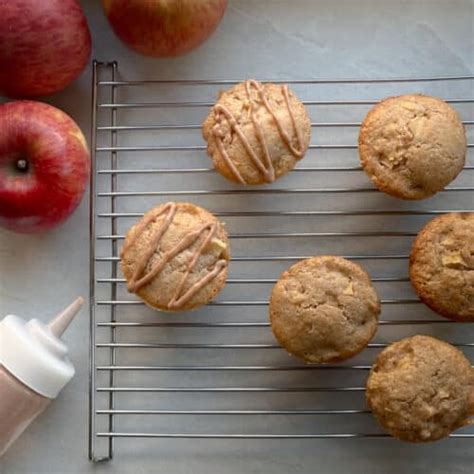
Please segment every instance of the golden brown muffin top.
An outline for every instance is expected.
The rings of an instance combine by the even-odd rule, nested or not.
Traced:
[[[441,99],[422,95],[413,94],[387,98],[371,109],[362,124],[359,136],[359,151],[361,163],[368,175],[380,190],[399,198],[416,200],[426,198],[445,188],[457,176],[464,166],[467,146],[464,127],[456,111]]]
[[[290,353],[308,362],[317,363],[338,361],[346,359],[361,351],[367,344],[376,332],[380,310],[380,302],[368,275],[360,266],[341,257],[321,256],[300,261],[283,273],[273,289],[270,302],[270,316],[273,333],[282,346]]]
[[[416,291],[424,303],[443,316],[460,321],[474,321],[474,213],[449,213],[435,218],[424,227],[415,240],[410,257],[410,277]]]
[[[419,335],[400,340],[392,344],[379,354],[373,366],[368,379],[366,395],[368,404],[381,425],[393,436],[405,441],[416,442],[434,441],[449,435],[454,430],[469,423],[469,417],[474,415],[474,373],[469,362],[461,352],[450,344],[428,336]]]

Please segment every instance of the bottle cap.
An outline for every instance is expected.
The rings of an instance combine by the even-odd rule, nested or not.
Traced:
[[[0,323],[0,363],[13,375],[24,384],[37,393],[51,399],[55,398],[66,384],[71,380],[75,372],[74,368],[67,356],[67,347],[59,338],[69,325],[84,303],[83,298],[78,298],[47,325],[36,319],[31,320],[27,322],[18,316],[8,315]]]

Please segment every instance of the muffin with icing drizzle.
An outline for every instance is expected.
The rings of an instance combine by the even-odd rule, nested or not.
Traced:
[[[217,171],[232,182],[251,185],[270,183],[289,172],[304,155],[310,143],[311,123],[304,106],[300,101],[289,89],[287,85],[263,84],[253,80],[248,80],[223,93],[203,124],[203,136],[208,145],[207,150]]]
[[[155,309],[172,312],[192,310],[209,302],[221,291],[225,284],[230,256],[228,236],[223,226],[216,217],[206,210],[191,203],[178,203],[170,202],[154,208],[147,212],[139,222],[131,227],[127,234],[120,254],[122,271],[127,281],[127,290],[137,295],[148,305]]]

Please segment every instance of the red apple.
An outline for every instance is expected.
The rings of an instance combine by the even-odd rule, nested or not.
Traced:
[[[227,6],[227,0],[102,0],[105,12],[117,36],[125,43],[138,52],[147,56],[160,57],[178,56],[195,48],[205,41],[216,29],[223,16]]]
[[[63,89],[80,74],[88,62],[91,50],[91,37],[85,17],[77,0],[0,0],[0,94],[16,97],[31,97],[47,95]]]
[[[31,101],[16,101],[0,105],[0,224],[12,230],[25,233],[42,231],[52,228],[69,216],[78,205],[85,190],[90,168],[90,157],[86,141],[79,127],[68,115],[56,108],[43,103]]]

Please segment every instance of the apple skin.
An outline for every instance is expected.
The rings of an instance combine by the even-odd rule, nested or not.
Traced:
[[[105,13],[116,35],[126,44],[137,52],[147,56],[158,57],[172,57],[184,54],[195,48],[205,41],[215,30],[223,17],[227,6],[227,0],[102,0]]]
[[[67,114],[52,106],[40,102],[21,100],[0,105],[0,225],[15,231],[25,233],[41,232],[52,228],[67,218],[79,204],[84,193],[90,172],[90,156],[85,139],[79,127]],[[21,159],[28,169],[20,171],[17,167]]]
[[[88,63],[91,51],[91,37],[85,16],[77,0],[0,0],[0,94],[12,97],[28,98],[48,95],[63,89],[78,77]]]

